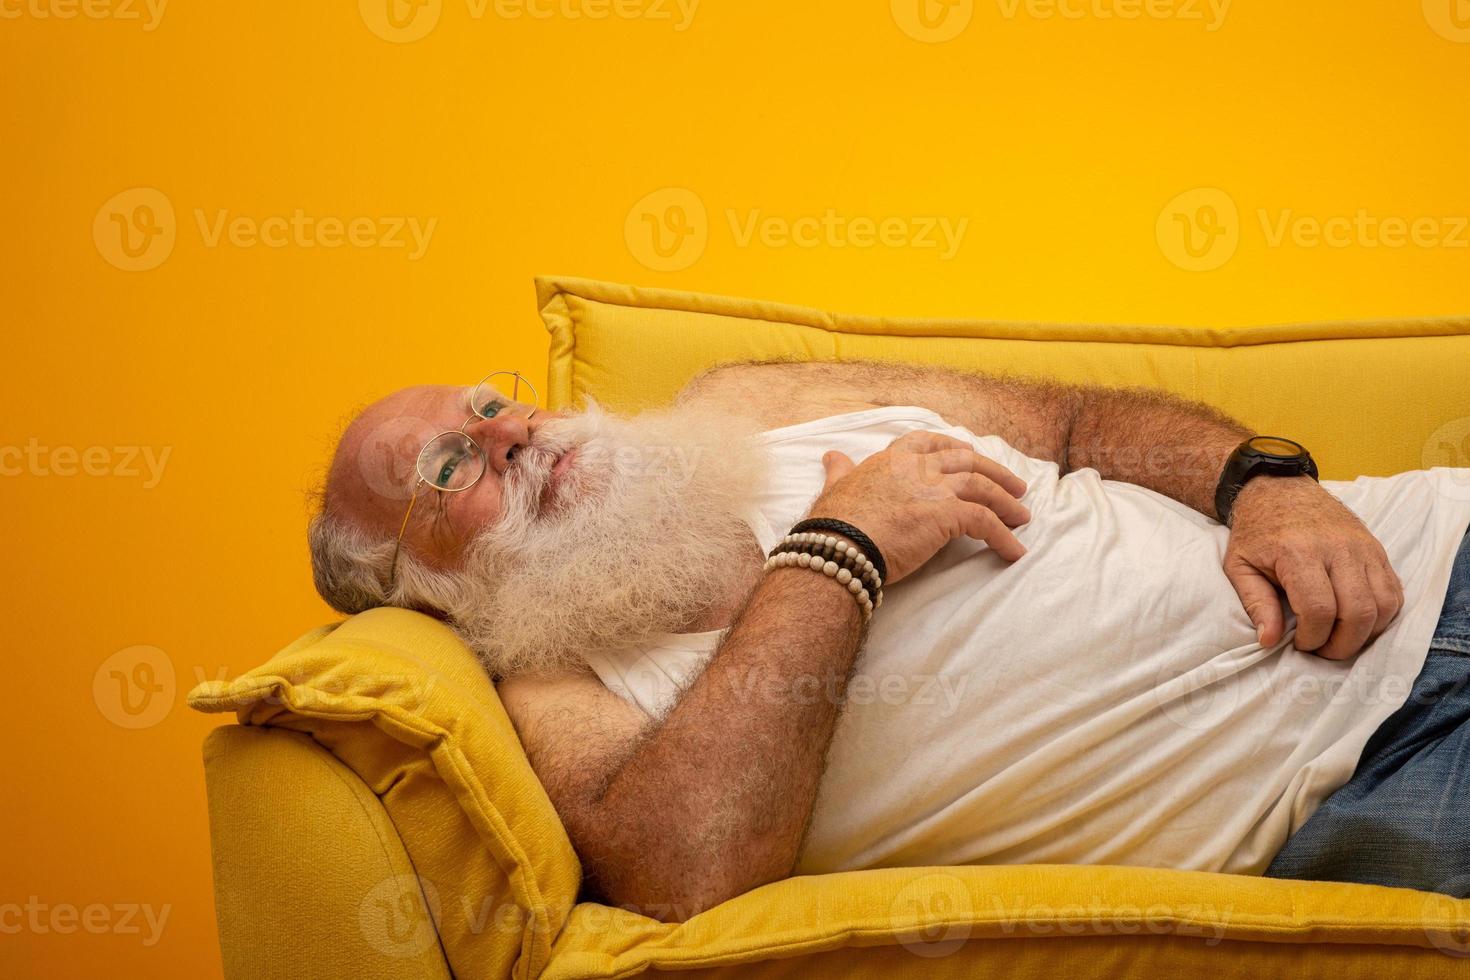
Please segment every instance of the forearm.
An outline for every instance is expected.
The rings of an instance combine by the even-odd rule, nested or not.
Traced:
[[[1214,494],[1222,470],[1232,450],[1253,433],[1242,424],[1214,408],[1151,389],[1082,387],[1061,467],[1063,473],[1086,467],[1095,468],[1103,478],[1137,484],[1168,496],[1211,518],[1216,517]]]
[[[762,579],[705,669],[659,726],[650,730],[608,782],[596,806],[599,816],[598,853],[585,855],[603,893],[620,904],[633,904],[658,917],[680,919],[756,886],[790,875],[807,825],[847,681],[863,636],[861,617],[852,596],[829,579],[798,568],[775,569]]]

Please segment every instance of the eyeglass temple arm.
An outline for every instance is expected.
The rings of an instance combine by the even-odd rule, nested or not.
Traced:
[[[424,481],[420,478],[415,484],[409,505],[400,526],[390,567],[390,587],[395,578],[396,567],[401,548],[402,540],[406,531],[407,526],[416,503],[420,488],[424,485]]]

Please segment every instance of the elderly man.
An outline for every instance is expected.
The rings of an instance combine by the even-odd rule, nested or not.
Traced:
[[[820,362],[729,365],[699,376],[669,408],[625,420],[590,403],[583,412],[538,413],[520,375],[497,374],[473,389],[438,386],[404,389],[361,412],[341,439],[310,536],[317,588],[343,613],[391,603],[447,618],[481,657],[582,860],[594,895],[675,920],[781,876],[884,866],[1041,862],[1130,864],[1376,882],[1467,894],[1470,882],[1470,773],[1453,756],[1470,750],[1470,692],[1470,471],[1445,468],[1323,484],[1303,447],[1253,432],[1210,408],[1151,391],[1069,386],[931,368]]]

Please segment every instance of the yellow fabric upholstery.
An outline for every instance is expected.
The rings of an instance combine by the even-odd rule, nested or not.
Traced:
[[[441,623],[404,610],[375,610],[309,634],[240,680],[201,684],[189,701],[199,710],[234,711],[242,725],[294,732],[291,751],[263,751],[239,735],[212,735],[207,753],[222,945],[231,977],[297,973],[257,965],[347,960],[357,976],[374,976],[387,936],[420,936],[413,928],[427,906],[455,976],[572,978],[700,969],[701,976],[1132,976],[1459,977],[1470,949],[1470,902],[1409,890],[1132,868],[1036,866],[890,869],[791,879],[766,886],[677,925],[577,900],[579,863],[489,683],[470,652]],[[612,409],[629,410],[665,401],[699,370],[724,360],[777,357],[887,358],[1114,384],[1148,384],[1212,402],[1255,426],[1305,440],[1331,479],[1434,465],[1470,465],[1470,320],[1195,331],[1163,327],[1080,327],[881,321],[752,302],[570,280],[539,280],[539,303],[553,339],[550,402],[557,407],[591,396]],[[375,847],[386,827],[397,831],[403,853],[347,859],[347,846]],[[435,976],[433,956],[406,957],[403,976]],[[322,827],[338,828],[332,849],[316,850]],[[331,864],[329,871],[295,857],[305,851]],[[289,928],[303,916],[321,920],[311,929]]]
[[[318,980],[448,980],[450,973],[429,915],[424,889],[381,802],[354,772],[309,737],[285,729],[231,725],[212,730],[204,745],[212,842],[216,856],[216,904],[225,974],[230,977],[290,976]],[[286,960],[280,958],[283,944],[293,952]]]

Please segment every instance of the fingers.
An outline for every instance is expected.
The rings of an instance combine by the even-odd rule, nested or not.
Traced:
[[[1224,571],[1235,589],[1248,616],[1257,628],[1258,642],[1268,647],[1278,643],[1284,633],[1284,611],[1280,598],[1272,581],[1242,557],[1235,555],[1227,558]]]
[[[1378,616],[1378,621],[1372,634],[1374,639],[1385,630],[1402,609],[1404,602],[1404,596],[1401,583],[1397,575],[1386,560],[1382,563],[1370,562],[1367,567],[1368,578],[1373,594]]]
[[[1025,494],[1026,482],[1001,464],[977,452],[973,445],[954,437],[926,430],[915,430],[895,439],[893,445],[901,447],[910,452],[932,454],[940,457],[941,473],[975,470],[985,473],[1017,497]]]
[[[1296,634],[1293,643],[1298,650],[1315,651],[1328,641],[1337,614],[1337,601],[1335,592],[1324,566],[1315,560],[1304,559],[1278,566],[1277,575],[1298,618]]]
[[[1028,508],[989,477],[978,472],[953,473],[945,479],[955,495],[962,500],[983,505],[989,508],[1006,524],[1013,527],[1026,523],[1032,518]]]
[[[961,449],[973,451],[973,446],[957,438],[929,430],[918,429],[908,432],[894,440],[892,445],[913,452],[929,453],[952,449]]]
[[[1332,566],[1330,578],[1336,602],[1336,623],[1328,641],[1316,651],[1322,657],[1332,660],[1346,659],[1356,654],[1368,641],[1377,623],[1377,608],[1366,571],[1361,563],[1354,561],[1342,561]]]
[[[1027,489],[1027,483],[1009,469],[997,461],[977,452],[970,447],[944,449],[933,454],[941,473],[947,474],[972,472],[982,474],[1016,498],[1023,497]]]
[[[1026,554],[1026,549],[1010,530],[992,510],[980,504],[966,503],[961,505],[961,516],[964,533],[971,538],[984,541],[994,551],[1007,561],[1014,561]]]
[[[853,461],[843,453],[834,449],[825,453],[822,458],[822,463],[826,471],[824,491],[848,474],[856,467]]]

